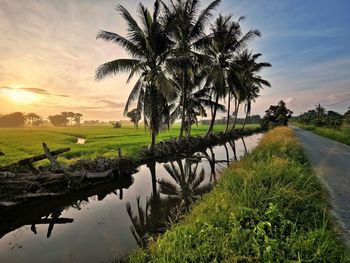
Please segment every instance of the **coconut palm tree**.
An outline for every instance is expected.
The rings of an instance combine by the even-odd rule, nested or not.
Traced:
[[[245,47],[250,40],[257,36],[261,35],[258,30],[251,30],[244,34],[243,33],[239,22],[242,21],[243,17],[239,18],[238,21],[233,21],[231,16],[227,16],[219,15],[215,22],[211,27],[211,33],[197,44],[204,48],[204,53],[210,57],[211,64],[209,64],[208,76],[206,84],[207,87],[211,86],[215,102],[217,102],[223,98],[228,97],[228,102],[227,109],[228,113],[227,120],[227,128],[225,129],[227,132],[230,116],[230,106],[233,89],[229,85],[228,79],[229,67],[238,51]],[[210,135],[213,131],[213,129],[217,112],[217,108],[213,107],[211,123],[206,135]]]
[[[188,110],[187,104],[190,93],[193,89],[192,80],[197,70],[198,73],[198,67],[202,66],[208,62],[208,58],[199,52],[196,48],[197,43],[201,41],[205,36],[205,29],[214,9],[220,4],[221,0],[212,1],[204,10],[200,11],[200,1],[196,0],[178,0],[170,2],[169,8],[163,3],[165,11],[165,20],[170,21],[172,26],[170,32],[171,37],[175,41],[175,45],[170,52],[172,58],[168,59],[168,66],[172,69],[176,67],[179,69],[181,78],[182,98],[181,125],[179,138],[182,138],[186,128],[187,108]]]
[[[117,6],[117,10],[127,23],[128,27],[127,29],[128,33],[126,37],[121,36],[115,33],[105,31],[101,31],[97,34],[97,38],[117,44],[123,48],[130,54],[131,58],[123,59],[117,59],[103,64],[98,67],[96,73],[96,79],[99,80],[109,75],[113,75],[123,72],[130,72],[128,82],[132,79],[135,74],[140,76],[132,90],[126,104],[124,114],[127,114],[129,106],[137,99],[137,110],[143,114],[145,126],[148,127],[151,134],[151,140],[149,150],[153,151],[157,134],[160,128],[163,124],[169,124],[169,113],[168,102],[174,99],[175,95],[172,89],[170,82],[165,74],[164,65],[168,52],[173,44],[168,35],[169,27],[160,17],[160,1],[155,1],[153,15],[140,3],[137,10],[140,18],[141,25],[132,17],[128,10],[121,5]]]
[[[193,76],[191,85],[196,88],[189,91],[187,95],[183,94],[182,83],[180,74],[176,74],[174,70],[173,77],[173,84],[178,94],[178,98],[177,102],[173,105],[174,107],[171,114],[171,120],[173,123],[176,119],[181,118],[183,110],[183,96],[187,96],[186,105],[187,109],[185,109],[186,114],[185,123],[183,128],[186,135],[188,138],[191,134],[191,128],[193,124],[198,124],[198,117],[207,117],[206,107],[214,107],[215,104],[217,108],[224,110],[224,106],[218,103],[213,102],[210,95],[211,89],[209,88],[201,87],[201,84],[205,78],[205,73],[199,72]]]
[[[258,74],[262,69],[267,67],[271,67],[271,64],[267,62],[257,62],[257,59],[262,55],[259,53],[255,54],[245,49],[236,55],[234,62],[230,67],[229,80],[234,87],[235,101],[234,120],[231,129],[232,132],[234,130],[241,102],[245,102],[245,109],[246,115],[244,123],[243,128],[249,115],[251,111],[251,104],[258,96],[261,89],[265,86],[270,87],[271,85],[268,81],[264,79]]]
[[[271,87],[271,84],[266,80],[261,78],[261,76],[257,75],[262,69],[267,67],[271,67],[271,64],[267,62],[259,62],[255,61],[262,55],[260,53],[254,54],[245,49],[239,56],[237,63],[240,65],[242,69],[240,78],[239,78],[242,83],[243,89],[242,99],[245,103],[245,112],[246,114],[242,129],[243,130],[246,123],[247,119],[250,114],[251,110],[251,105],[259,95],[260,90],[265,86]]]

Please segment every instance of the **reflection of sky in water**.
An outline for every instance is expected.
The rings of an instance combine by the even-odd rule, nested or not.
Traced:
[[[140,195],[140,203],[143,208],[152,191],[152,185],[149,167],[144,165],[139,167],[139,171],[133,175],[134,181],[131,186],[123,191],[123,200],[119,199],[119,190],[114,191],[118,194],[110,193],[100,202],[96,196],[88,197],[89,202],[83,201],[79,204],[80,210],[72,207],[63,210],[59,218],[67,218],[74,219],[73,223],[61,224],[55,224],[50,237],[47,239],[48,224],[36,225],[36,235],[32,231],[30,225],[23,226],[5,235],[0,241],[0,262],[99,262],[104,261],[109,262],[117,257],[126,255],[129,251],[137,246],[130,230],[131,223],[125,207],[126,203],[130,202],[132,210],[136,210],[136,197]],[[216,145],[213,149],[216,160],[227,161],[226,147]],[[248,151],[255,147],[262,135],[254,135],[245,138],[245,143]],[[172,181],[162,164],[156,163],[156,170],[157,181],[162,178]],[[206,173],[205,183],[209,181],[211,170],[208,160],[202,158],[202,162],[198,166],[197,173],[204,168]],[[238,158],[244,155],[245,150],[241,139],[238,139],[235,144]],[[227,166],[226,162],[216,163],[215,170],[219,171]],[[227,143],[230,161],[234,160],[232,147]],[[211,152],[207,150],[208,155],[211,156]]]

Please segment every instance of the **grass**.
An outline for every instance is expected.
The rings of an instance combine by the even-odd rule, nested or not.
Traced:
[[[112,157],[117,155],[117,148],[121,148],[124,156],[135,157],[137,153],[142,147],[146,147],[149,143],[150,137],[143,128],[135,129],[131,126],[124,125],[121,129],[114,129],[110,126],[94,126],[66,127],[49,127],[27,128],[0,128],[0,151],[4,152],[7,156],[0,156],[0,166],[10,164],[24,158],[43,153],[42,142],[46,142],[51,150],[67,147],[71,147],[71,151],[62,155],[59,159],[60,162],[65,164],[72,163],[81,158],[95,158],[98,156],[103,156]],[[179,132],[179,125],[175,125],[168,131],[164,131],[159,134],[158,140],[163,140],[172,137],[176,137]],[[208,125],[199,125],[198,127],[194,126],[192,135],[200,135],[206,132]],[[86,144],[82,145],[76,144],[78,136],[87,139]],[[215,125],[215,132],[224,131],[225,125]],[[253,128],[259,125],[249,125],[248,127]]]
[[[301,147],[295,138],[291,129],[287,128],[276,128],[265,135],[257,148],[245,159],[232,165],[223,175],[214,189],[195,205],[190,213],[183,221],[175,225],[163,235],[151,242],[149,248],[136,250],[129,258],[130,262],[349,262],[345,255],[345,250],[337,239],[320,183],[305,158]]]
[[[308,130],[314,133],[324,137],[346,144],[350,146],[350,127],[348,126],[344,126],[338,129],[333,128],[329,128],[317,127],[311,125],[297,124],[295,124],[299,127],[303,129]]]

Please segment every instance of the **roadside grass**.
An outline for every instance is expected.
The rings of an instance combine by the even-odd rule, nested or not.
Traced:
[[[103,156],[110,157],[117,156],[118,148],[121,148],[123,156],[134,158],[141,149],[148,146],[150,138],[149,133],[142,127],[135,129],[130,125],[125,125],[119,129],[114,129],[110,126],[95,126],[49,127],[27,128],[0,128],[0,150],[6,154],[5,156],[0,156],[0,166],[8,165],[22,159],[43,153],[42,142],[47,143],[50,149],[54,150],[59,148],[70,147],[71,151],[64,154],[59,157],[59,161],[63,164],[73,163],[82,158],[95,158],[99,156]],[[173,137],[177,137],[180,129],[180,125],[173,125],[170,130],[159,132],[158,141],[163,140]],[[193,126],[192,135],[202,135],[207,131],[208,125]],[[224,131],[225,125],[215,125],[214,132]],[[86,143],[82,145],[76,144],[78,136],[86,139]],[[255,128],[260,125],[247,125],[247,128]],[[46,161],[37,163],[40,165],[46,164]]]
[[[291,129],[285,127],[274,129],[265,135],[256,149],[246,158],[233,164],[226,170],[213,191],[203,197],[201,201],[197,203],[183,221],[172,226],[166,233],[150,242],[149,248],[139,249],[132,253],[129,258],[130,262],[350,262],[345,255],[345,249],[337,237],[322,189],[319,181],[313,172],[304,155],[303,150],[295,138]]]
[[[324,137],[346,144],[350,146],[350,126],[344,126],[338,129],[317,127],[311,125],[307,125],[296,123],[295,124],[295,125],[303,129],[308,130],[314,133]]]

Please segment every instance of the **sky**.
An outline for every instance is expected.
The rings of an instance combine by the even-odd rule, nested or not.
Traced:
[[[107,30],[126,36],[126,25],[115,9],[115,5],[122,4],[133,14],[140,0],[15,0],[0,0],[0,114],[16,111],[37,113],[45,117],[64,111],[81,112],[84,119],[117,120],[126,118],[122,115],[125,103],[134,82],[126,84],[127,74],[122,74],[99,81],[94,80],[95,71],[99,64],[115,59],[129,57],[122,49],[115,45],[96,39],[96,35],[99,30]],[[350,105],[350,19],[348,13],[350,2],[346,0],[282,0],[223,0],[216,13],[231,14],[236,20],[241,16],[247,17],[242,24],[243,30],[258,29],[262,32],[262,37],[251,42],[250,47],[254,53],[262,53],[261,60],[270,62],[272,67],[261,72],[262,77],[270,81],[273,86],[263,90],[252,109],[252,114],[263,114],[268,107],[283,99],[294,113],[298,114],[312,108],[319,103],[329,109],[344,113]],[[151,8],[154,1],[148,0],[140,1]],[[203,0],[201,5],[205,6],[209,1]]]

